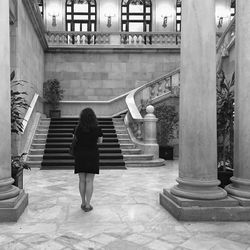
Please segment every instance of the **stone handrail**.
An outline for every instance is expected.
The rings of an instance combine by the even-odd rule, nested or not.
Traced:
[[[46,38],[49,46],[75,46],[98,45],[146,45],[148,46],[157,45],[173,47],[179,47],[181,39],[179,32],[86,32],[64,31],[46,31]]]
[[[130,92],[126,98],[126,102],[128,109],[128,111],[125,117],[125,123],[129,133],[132,140],[138,147],[142,149],[144,153],[147,152],[147,145],[144,140],[145,138],[145,130],[144,132],[145,121],[141,114],[139,110],[145,108],[149,105],[159,101],[166,98],[166,97],[171,95],[175,96],[179,96],[180,76],[180,69],[177,69],[161,77],[147,83]],[[155,158],[157,158],[157,154],[155,150]],[[150,145],[150,150],[152,150],[152,145]]]
[[[231,47],[235,42],[235,18],[233,18],[226,29],[221,36],[217,43],[216,50],[217,56],[216,60],[217,58],[216,66],[218,72],[221,69],[222,63],[223,58],[229,55],[229,50]]]

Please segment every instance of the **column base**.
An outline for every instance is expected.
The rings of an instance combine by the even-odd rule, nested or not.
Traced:
[[[185,221],[250,221],[250,204],[247,206],[242,206],[238,200],[233,198],[229,196],[223,199],[219,200],[198,200],[182,198],[171,194],[169,190],[164,189],[160,196],[160,204],[168,211],[178,220]]]
[[[217,199],[222,199],[226,197],[227,195],[226,191],[218,186],[221,183],[217,180],[213,180],[207,181],[196,180],[178,177],[176,180],[179,183],[170,189],[172,194],[177,196],[182,197],[189,199],[214,200]]]
[[[25,209],[28,204],[28,194],[25,193],[24,190],[20,190],[20,192],[18,196],[10,199],[0,201],[0,222],[16,222],[19,218]]]
[[[230,184],[225,187],[226,190],[230,195],[243,198],[250,199],[250,181],[245,179],[238,178],[233,176],[230,180],[232,181],[232,184]]]

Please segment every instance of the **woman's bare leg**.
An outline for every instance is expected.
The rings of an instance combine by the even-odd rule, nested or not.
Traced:
[[[79,190],[81,197],[82,201],[82,205],[83,207],[86,203],[86,198],[85,200],[86,192],[86,178],[87,174],[85,173],[79,173]]]
[[[86,195],[85,193],[86,201],[86,208],[89,208],[90,206],[90,202],[92,197],[93,191],[93,183],[95,174],[93,174],[87,173],[86,176]]]

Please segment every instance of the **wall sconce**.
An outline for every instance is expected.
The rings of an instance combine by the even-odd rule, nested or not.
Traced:
[[[164,15],[161,16],[163,19],[162,27],[165,28],[167,27],[168,23],[168,18],[172,16],[162,16]]]
[[[116,16],[114,15],[116,14],[110,15],[112,14],[106,14],[103,16],[107,17],[107,26],[109,29],[112,25],[111,18]]]
[[[216,17],[218,18],[217,23],[217,28],[220,29],[222,27],[223,23],[223,17]]]
[[[56,17],[57,17],[60,15],[57,13],[50,14],[49,12],[49,16],[52,16],[52,25],[54,28],[57,24],[56,23]]]
[[[226,16],[217,16],[217,28],[219,29],[223,26],[223,22],[225,21],[225,19],[229,18]]]

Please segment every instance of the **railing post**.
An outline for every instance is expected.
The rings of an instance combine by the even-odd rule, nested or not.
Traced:
[[[158,118],[155,117],[154,112],[154,108],[152,105],[148,105],[150,106],[147,106],[146,111],[147,113],[144,118],[144,138],[145,148],[144,153],[147,154],[147,153],[152,154],[154,155],[154,159],[158,159],[159,157],[159,146],[157,143],[157,139],[156,137],[157,133],[157,129],[156,125],[157,125]]]

